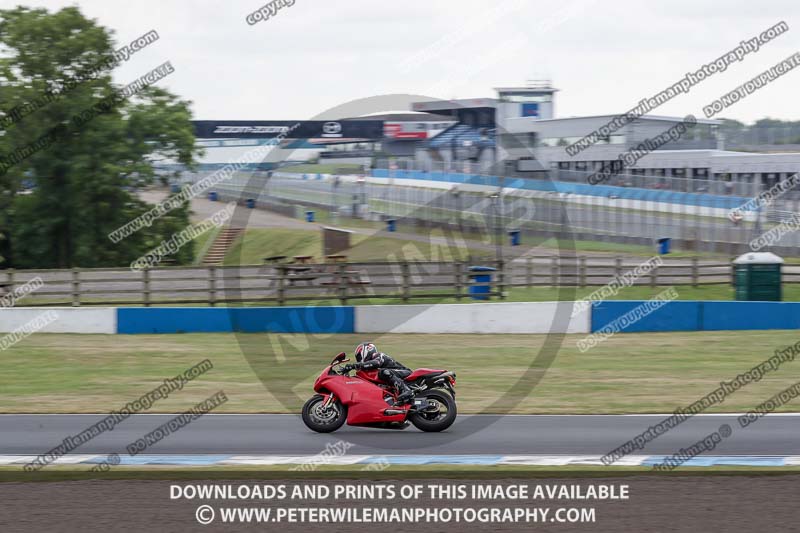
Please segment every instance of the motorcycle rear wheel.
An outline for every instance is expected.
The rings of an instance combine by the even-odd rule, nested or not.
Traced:
[[[420,394],[415,399],[423,399],[432,400],[438,403],[438,410],[435,412],[416,412],[409,415],[408,419],[414,426],[423,431],[428,432],[440,432],[450,427],[455,421],[457,414],[457,408],[455,400],[448,392],[438,389],[434,389]]]
[[[336,397],[327,409],[323,409],[323,404],[325,399],[321,394],[316,394],[309,399],[304,405],[302,411],[302,417],[303,421],[308,428],[316,432],[323,433],[329,433],[337,430],[344,424],[347,418],[347,407],[339,402]]]

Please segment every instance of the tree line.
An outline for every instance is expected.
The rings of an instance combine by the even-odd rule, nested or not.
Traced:
[[[18,7],[0,12],[0,137],[0,268],[53,268],[125,266],[189,225],[190,208],[186,204],[157,219],[153,224],[114,244],[108,234],[153,207],[137,197],[136,190],[166,177],[158,174],[157,161],[173,160],[192,170],[201,151],[195,144],[189,103],[154,84],[126,94],[111,81],[117,61],[112,32],[86,17],[74,6],[55,11]],[[193,249],[187,245],[173,255],[178,264],[193,262]],[[74,83],[77,73],[92,71],[92,75]],[[34,110],[24,113],[14,112],[20,109]]]

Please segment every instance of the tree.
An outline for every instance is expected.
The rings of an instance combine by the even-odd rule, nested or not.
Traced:
[[[189,224],[189,207],[174,210],[151,225],[114,244],[107,235],[152,207],[131,194],[135,188],[152,183],[156,176],[154,161],[167,158],[193,169],[199,149],[195,147],[189,102],[153,85],[126,99],[119,98],[119,88],[112,83],[111,72],[115,65],[111,32],[71,7],[56,12],[20,7],[0,12],[0,111],[4,127],[0,135],[0,151],[6,164],[13,163],[0,178],[0,233],[9,237],[0,243],[0,253],[10,265],[20,268],[125,266]],[[115,102],[82,124],[74,119],[108,101]],[[36,102],[38,108],[11,123],[12,110]],[[29,147],[52,132],[57,133],[50,142],[31,154]],[[176,259],[180,262],[192,261],[191,250],[182,250]],[[23,183],[33,186],[29,194],[20,194]],[[81,73],[92,72],[90,79],[82,78]]]

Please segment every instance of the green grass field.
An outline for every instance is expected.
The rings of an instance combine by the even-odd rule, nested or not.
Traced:
[[[494,295],[490,302],[522,302],[571,301],[586,298],[599,287],[591,287],[559,288],[547,286],[539,287],[516,287],[506,290],[504,300]],[[733,289],[728,285],[702,285],[695,287],[684,285],[673,286],[677,293],[679,300],[712,300],[731,301],[734,297]],[[453,297],[441,297],[431,298],[413,297],[417,291],[411,290],[412,298],[408,302],[403,301],[399,293],[396,297],[371,297],[346,300],[347,305],[418,304],[445,303],[476,303],[465,294],[460,300]],[[607,300],[649,300],[665,290],[667,286],[634,286],[621,289],[618,294],[610,296]],[[341,301],[334,297],[323,297],[313,300],[287,300],[286,305],[340,305]],[[60,299],[48,298],[28,298],[20,301],[27,305],[70,305],[70,298],[66,296]],[[783,301],[800,301],[800,283],[784,284]],[[174,303],[175,298],[161,298],[151,297],[151,304],[175,306],[179,307],[205,305],[204,301],[192,304],[184,303]],[[248,307],[277,305],[277,301],[256,301],[232,304],[233,307],[243,306]],[[80,305],[108,305],[108,298],[99,298],[83,297]],[[144,305],[140,299],[125,305],[134,307]],[[217,302],[217,307],[228,307],[224,302]],[[391,291],[387,287],[382,291]]]
[[[312,255],[319,261],[323,260],[322,238],[320,230],[268,229],[249,229],[234,242],[225,259],[225,265],[255,265],[262,264],[265,257],[283,255],[290,257],[301,255]],[[350,261],[388,261],[406,246],[412,246],[416,253],[420,253],[425,257],[444,257],[443,260],[464,259],[467,251],[448,246],[381,236],[372,236],[353,234],[351,238],[351,248],[345,252]],[[454,254],[462,254],[454,258]]]
[[[585,298],[600,287],[581,287],[575,288],[574,299],[571,295],[571,290],[567,288],[541,287],[517,287],[510,290],[508,296],[505,301],[525,302],[530,301],[546,301],[569,300]],[[688,285],[677,285],[673,286],[678,295],[678,300],[734,300],[735,295],[733,287],[727,284],[708,284],[695,287]],[[645,300],[653,297],[665,290],[667,286],[634,286],[623,288],[615,295],[608,298],[608,300]],[[788,283],[783,285],[783,301],[800,301],[800,284],[794,283]]]
[[[542,286],[540,287],[515,287],[507,290],[503,299],[496,296],[491,297],[490,302],[527,302],[572,301],[586,298],[600,287],[577,287],[573,288]],[[403,302],[398,290],[396,297],[367,297],[347,300],[346,304],[360,306],[364,305],[441,304],[452,304],[459,303],[466,304],[477,303],[466,295],[460,299],[453,297],[414,297],[415,294],[426,294],[422,291],[411,290],[412,299]],[[733,289],[728,285],[701,285],[697,287],[686,285],[671,286],[676,290],[679,300],[689,301],[700,300],[732,301],[734,297]],[[615,295],[610,296],[607,300],[648,300],[658,295],[668,288],[667,286],[635,286],[623,288]],[[286,305],[341,305],[341,301],[335,297],[323,297],[313,300],[287,300]],[[800,284],[785,284],[783,301],[800,301]],[[151,303],[174,306],[205,305],[204,303],[194,304],[173,303],[171,298],[151,298]],[[235,303],[231,307],[246,306],[244,307],[278,305],[276,301],[253,301],[255,302]],[[100,298],[81,298],[82,305],[102,305],[108,300]],[[61,305],[69,305],[69,299],[61,299]],[[224,302],[217,302],[217,307],[228,307]],[[37,304],[41,305],[47,300],[37,299]],[[138,302],[126,305],[131,306],[144,305]],[[392,289],[382,288],[387,292]],[[58,303],[53,299],[52,304]]]
[[[607,255],[620,255],[646,257],[650,257],[656,254],[656,245],[649,246],[597,241],[574,240],[570,246],[577,252],[600,253]],[[315,218],[317,222],[347,229],[373,229],[377,231],[385,231],[386,224],[382,222],[365,220],[340,216],[333,220],[328,210],[315,209]],[[696,257],[707,260],[730,260],[731,258],[725,254],[720,253],[716,254],[711,253],[674,250],[666,257],[671,258],[687,258]],[[412,224],[400,221],[397,227],[398,233],[413,234],[427,237],[431,232],[429,228],[420,228]],[[554,239],[550,239],[543,242],[535,242],[535,247],[545,253],[559,250],[559,243]],[[462,233],[457,236],[468,243],[477,243],[486,238],[486,235],[474,235],[467,233]],[[532,243],[525,243],[523,238],[523,246],[531,246]],[[508,244],[506,236],[504,236],[504,244]],[[325,201],[324,197],[321,201]]]
[[[441,367],[457,371],[460,412],[565,413],[639,413],[668,412],[691,403],[718,387],[721,380],[729,380],[769,357],[777,349],[797,341],[797,331],[745,331],[617,335],[582,354],[574,346],[583,335],[567,335],[553,363],[533,392],[522,387],[495,405],[525,373],[547,336],[539,335],[384,335],[372,339],[384,350],[410,366]],[[314,341],[302,335],[230,334],[139,335],[132,336],[37,334],[0,353],[4,372],[0,373],[0,413],[91,413],[115,410],[205,358],[210,358],[215,368],[155,405],[150,412],[180,412],[222,389],[230,399],[217,412],[298,412],[302,400],[310,395],[313,381],[335,352],[351,349],[364,335],[336,335]],[[800,379],[800,363],[793,362],[736,392],[709,412],[745,412]],[[256,373],[298,395],[286,406],[271,395]],[[283,345],[288,363],[277,364],[269,348],[275,341]],[[255,353],[253,369],[242,354],[242,346]],[[781,411],[798,410],[793,403],[780,407]]]
[[[209,231],[200,234],[193,242],[195,258],[193,264],[197,265],[201,264],[204,257],[208,250],[211,246],[221,230],[221,227],[217,227]]]

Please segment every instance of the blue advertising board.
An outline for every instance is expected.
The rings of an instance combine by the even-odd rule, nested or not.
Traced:
[[[521,117],[539,117],[539,103],[521,103]]]

